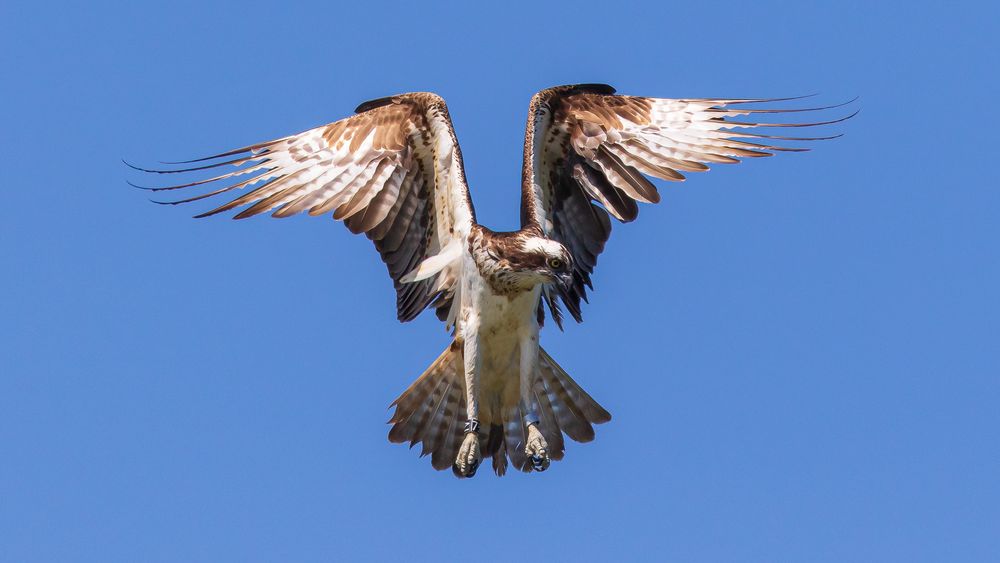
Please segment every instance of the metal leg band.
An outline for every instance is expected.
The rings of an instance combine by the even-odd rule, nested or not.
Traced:
[[[467,434],[472,433],[478,434],[479,428],[479,423],[478,419],[470,418],[465,424],[464,432]]]

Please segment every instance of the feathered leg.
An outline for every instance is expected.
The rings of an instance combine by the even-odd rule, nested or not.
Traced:
[[[545,471],[549,466],[548,445],[539,428],[539,420],[534,391],[535,378],[538,372],[539,345],[538,340],[538,328],[536,324],[530,333],[522,337],[520,343],[520,409],[523,414],[525,425],[527,429],[527,442],[525,446],[525,453],[529,458],[535,471]]]
[[[479,328],[477,320],[466,319],[462,327],[464,354],[464,365],[466,389],[467,421],[465,427],[465,436],[453,466],[453,473],[459,477],[473,477],[480,463],[480,449],[478,436],[479,426],[479,417],[478,386],[482,362],[479,353]]]

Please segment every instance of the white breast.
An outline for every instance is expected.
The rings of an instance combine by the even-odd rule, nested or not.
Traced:
[[[532,338],[537,346],[537,308],[540,292],[540,287],[513,295],[496,295],[470,259],[463,268],[462,291],[462,307],[458,325],[459,334],[465,334],[464,327],[469,323],[478,323],[479,344],[478,348],[481,361],[481,394],[480,401],[484,404],[497,404],[516,403],[518,397],[520,345],[521,339]]]

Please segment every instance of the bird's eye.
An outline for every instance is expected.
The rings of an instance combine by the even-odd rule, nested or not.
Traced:
[[[548,260],[548,266],[553,269],[558,269],[562,267],[563,263],[560,259],[556,258],[552,258]]]

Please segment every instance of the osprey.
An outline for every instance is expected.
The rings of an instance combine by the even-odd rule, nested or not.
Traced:
[[[162,175],[236,166],[236,171],[178,185],[145,189],[159,191],[219,185],[206,193],[164,204],[188,203],[246,188],[246,193],[195,217],[205,217],[243,207],[233,218],[240,219],[268,212],[279,219],[304,212],[314,215],[330,214],[354,232],[372,239],[395,285],[399,321],[409,321],[429,308],[452,330],[453,341],[420,377],[392,403],[390,442],[420,444],[436,470],[451,467],[458,477],[473,477],[482,459],[491,458],[494,471],[503,476],[509,462],[522,471],[542,471],[565,454],[563,434],[582,443],[594,438],[593,424],[605,423],[612,417],[539,346],[539,331],[547,310],[561,329],[563,306],[578,323],[594,269],[611,231],[610,217],[624,223],[637,219],[638,203],[657,203],[661,196],[646,176],[672,181],[684,181],[684,172],[708,171],[708,163],[737,163],[740,158],[770,156],[772,152],[808,150],[774,145],[774,140],[813,141],[837,137],[791,137],[761,134],[760,127],[808,127],[839,122],[847,118],[811,123],[762,123],[733,120],[738,116],[828,109],[750,109],[744,105],[796,99],[664,99],[618,95],[612,87],[598,83],[547,88],[531,98],[524,143],[521,186],[521,229],[498,233],[478,224],[469,194],[461,153],[444,100],[433,93],[410,93],[364,102],[353,116],[293,135],[182,163],[194,166],[170,170],[137,169]]]

